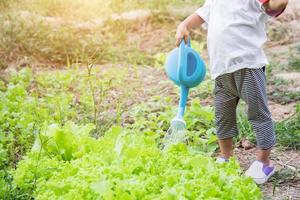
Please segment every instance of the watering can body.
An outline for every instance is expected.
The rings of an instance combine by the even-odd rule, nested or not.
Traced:
[[[191,48],[190,43],[190,38],[188,44],[185,43],[183,39],[179,47],[171,51],[168,56],[166,61],[165,68],[167,75],[176,85],[180,86],[184,86],[188,88],[192,88],[198,85],[204,80],[206,72],[205,64],[198,53],[193,49]]]

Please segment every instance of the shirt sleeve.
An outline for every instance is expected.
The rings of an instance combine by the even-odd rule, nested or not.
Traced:
[[[285,9],[286,8],[279,10],[265,9],[264,4],[269,2],[269,0],[256,0],[256,2],[262,11],[269,16],[273,17],[277,17],[283,13]]]
[[[211,0],[206,0],[203,6],[198,9],[197,9],[195,13],[203,19],[206,23],[207,24],[209,24],[209,17],[211,4]]]

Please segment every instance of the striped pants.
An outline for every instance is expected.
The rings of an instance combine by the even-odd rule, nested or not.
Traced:
[[[248,112],[247,110],[248,119],[252,125],[254,131],[256,135],[257,146],[261,149],[268,149],[275,145],[276,139],[274,131],[273,122],[268,105],[266,90],[266,80],[264,68],[254,69],[246,68],[239,70],[232,73],[224,74],[216,78],[215,85],[215,114],[217,130],[217,135],[219,139],[231,138],[237,135],[238,133],[236,118],[236,109],[240,99],[244,100],[248,106]]]

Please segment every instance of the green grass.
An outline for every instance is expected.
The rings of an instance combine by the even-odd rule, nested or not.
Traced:
[[[291,55],[291,58],[289,59],[289,63],[288,63],[291,69],[293,70],[300,71],[300,53],[297,54],[299,55]]]
[[[299,150],[300,148],[300,104],[298,104],[296,109],[296,113],[291,117],[281,122],[276,123],[276,127],[275,125],[277,137],[277,141],[280,146],[291,149],[295,149]]]

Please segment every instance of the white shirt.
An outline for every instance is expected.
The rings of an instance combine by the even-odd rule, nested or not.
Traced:
[[[205,4],[195,12],[207,23],[203,24],[208,28],[207,37],[208,52],[210,59],[210,67],[212,79],[226,73],[230,73],[243,68],[260,68],[268,64],[268,62],[262,47],[266,41],[267,37],[265,29],[265,25],[270,15],[277,16],[283,11],[277,12],[268,10],[264,10],[262,4],[268,0],[206,0]]]

